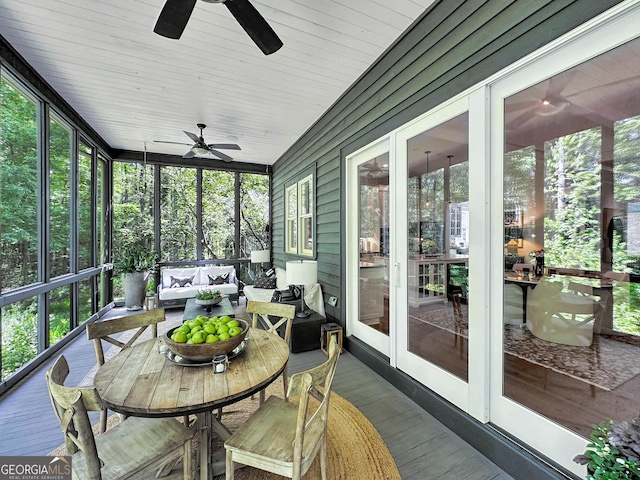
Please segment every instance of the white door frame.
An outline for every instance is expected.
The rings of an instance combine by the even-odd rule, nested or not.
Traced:
[[[397,131],[395,135],[395,156],[397,191],[402,193],[398,195],[396,223],[399,230],[403,230],[402,236],[396,249],[396,262],[404,266],[401,287],[397,288],[398,292],[398,300],[396,309],[398,317],[396,342],[397,348],[397,367],[444,398],[464,411],[468,411],[469,404],[468,397],[468,383],[442,368],[431,363],[409,351],[408,338],[408,293],[407,270],[408,250],[407,246],[408,202],[406,193],[407,177],[407,141],[412,138],[459,115],[467,112],[469,107],[468,96],[463,96],[439,106]],[[470,238],[473,239],[473,231],[470,231]]]
[[[346,206],[347,218],[352,211],[352,217],[347,219],[345,227],[346,233],[345,251],[346,279],[346,296],[349,300],[346,304],[346,310],[347,336],[355,336],[386,356],[392,358],[391,340],[393,336],[392,321],[394,317],[390,310],[390,330],[388,336],[366,325],[359,321],[359,263],[360,259],[359,244],[359,190],[357,186],[359,182],[358,166],[376,157],[390,152],[390,138],[387,136],[353,153],[346,158]],[[390,229],[390,252],[394,251],[395,241],[393,229]],[[393,160],[389,157],[389,168],[390,176],[393,171]],[[391,285],[389,291],[389,304],[391,309],[392,299]],[[389,211],[390,224],[393,225],[393,211]],[[390,204],[394,202],[390,194]],[[391,192],[393,187],[390,185]]]
[[[640,22],[640,2],[634,0],[620,4],[524,59],[492,83],[490,89],[491,158],[491,171],[489,189],[491,240],[491,265],[500,265],[503,257],[503,192],[504,128],[504,98],[600,54],[610,50],[638,36],[637,26]],[[578,476],[585,475],[585,468],[572,461],[575,455],[584,451],[587,443],[584,438],[504,396],[503,369],[502,313],[504,280],[502,270],[497,268],[490,272],[490,312],[495,312],[491,317],[491,368],[490,417],[492,422]]]

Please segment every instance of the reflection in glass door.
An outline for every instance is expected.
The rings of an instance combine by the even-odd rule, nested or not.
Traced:
[[[390,301],[394,294],[390,292],[390,257],[393,253],[392,246],[391,218],[392,190],[390,179],[390,160],[388,142],[382,141],[354,155],[347,160],[347,206],[346,210],[347,250],[347,297],[349,301],[347,305],[347,335],[353,335],[385,355],[391,356],[390,348],[393,325],[390,325]]]
[[[359,267],[359,322],[388,336],[389,332],[389,294],[388,290],[390,238],[389,231],[389,184],[388,153],[379,156],[358,165],[358,184],[359,200],[358,204],[359,218],[359,250],[360,254]]]
[[[463,380],[468,382],[468,259],[469,237],[468,126],[468,114],[464,113],[408,139],[406,143],[408,168],[407,185],[407,224],[408,240],[407,263],[408,290],[407,295],[408,307],[407,350],[420,358],[445,370]]]

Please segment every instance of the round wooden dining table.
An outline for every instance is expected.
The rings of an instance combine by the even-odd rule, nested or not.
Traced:
[[[157,417],[179,417],[197,414],[197,420],[193,426],[198,432],[199,437],[200,479],[212,479],[214,468],[209,463],[218,463],[220,459],[212,459],[210,448],[211,436],[214,432],[224,440],[231,434],[212,411],[245,398],[265,388],[281,374],[289,358],[289,346],[279,335],[252,328],[248,331],[246,348],[229,362],[227,370],[223,373],[214,373],[213,365],[199,366],[187,366],[174,363],[160,352],[161,338],[146,341],[123,350],[99,368],[94,379],[94,384],[107,408],[116,412],[130,416]]]

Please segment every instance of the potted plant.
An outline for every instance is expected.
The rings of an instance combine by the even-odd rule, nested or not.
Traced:
[[[156,269],[157,256],[153,250],[141,242],[136,242],[125,246],[122,251],[117,262],[114,265],[116,272],[122,274],[122,280],[125,298],[125,305],[128,310],[138,310],[142,309],[147,289],[147,285],[150,274]]]
[[[220,291],[218,290],[204,289],[199,289],[196,293],[195,299],[203,301],[210,301],[218,299],[221,295]]]
[[[205,289],[200,289],[196,292],[195,299],[196,304],[203,306],[208,313],[212,312],[211,311],[211,307],[218,304],[224,298],[219,290]]]
[[[587,446],[587,450],[573,459],[577,463],[587,466],[588,472],[586,479],[617,479],[640,480],[640,472],[638,465],[640,454],[640,417],[630,422],[626,421],[616,422],[609,420],[594,426],[590,438],[591,442]]]

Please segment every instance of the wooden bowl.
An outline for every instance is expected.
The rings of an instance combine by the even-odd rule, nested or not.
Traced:
[[[179,343],[172,341],[171,336],[176,327],[171,329],[164,334],[164,341],[170,351],[176,355],[192,361],[204,362],[211,361],[214,356],[219,355],[224,355],[228,354],[238,346],[245,339],[249,326],[247,322],[243,320],[236,319],[243,330],[239,335],[230,338],[224,341],[220,341],[213,343],[193,344]]]

